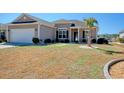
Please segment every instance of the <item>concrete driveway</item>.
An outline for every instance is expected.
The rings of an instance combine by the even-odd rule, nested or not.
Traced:
[[[0,45],[0,49],[6,48],[10,48],[15,47],[17,46],[11,45]]]
[[[0,49],[7,48],[11,48],[19,46],[24,46],[31,45],[33,44],[21,43],[0,43]]]

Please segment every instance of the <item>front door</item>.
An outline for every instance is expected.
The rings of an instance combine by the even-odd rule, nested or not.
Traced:
[[[77,42],[78,40],[78,32],[74,32],[74,42]]]

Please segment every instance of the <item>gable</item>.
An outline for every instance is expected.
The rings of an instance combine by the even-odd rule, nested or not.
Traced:
[[[22,14],[22,15],[17,18],[17,19],[12,22],[12,24],[16,24],[27,23],[32,23],[37,22],[37,21],[30,17],[25,14]]]

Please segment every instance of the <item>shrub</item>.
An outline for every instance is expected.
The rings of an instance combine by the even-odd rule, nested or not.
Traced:
[[[40,39],[39,41],[42,42],[44,40]]]
[[[78,41],[75,41],[75,43],[78,43]]]
[[[1,35],[1,38],[3,41],[7,39],[6,38],[4,35]]]
[[[55,39],[55,42],[59,42],[59,40],[57,39]]]
[[[45,38],[44,43],[51,43],[52,42],[51,39],[46,39]]]
[[[52,40],[52,43],[55,43],[55,40]]]
[[[104,42],[104,38],[100,38],[97,40],[97,44],[103,44]]]
[[[92,39],[91,41],[92,43],[96,43],[96,39]]]
[[[69,43],[69,40],[67,39],[65,39],[65,43]]]
[[[104,42],[104,44],[108,44],[109,43],[108,40],[105,39]]]
[[[3,42],[7,42],[6,38],[5,40],[4,38]]]
[[[85,43],[88,41],[86,39],[82,39],[82,42]]]
[[[0,39],[0,43],[4,42],[2,41],[4,40]]]
[[[108,40],[104,38],[100,38],[97,40],[97,44],[108,44]]]
[[[66,41],[62,40],[58,40],[62,43],[64,43]]]
[[[124,38],[120,38],[118,39],[120,43],[124,43]]]
[[[35,38],[35,36],[32,40],[34,44],[38,44],[40,42],[39,38]]]

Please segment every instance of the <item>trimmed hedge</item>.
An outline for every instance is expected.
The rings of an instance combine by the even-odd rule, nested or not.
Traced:
[[[51,43],[53,41],[50,39],[46,39],[45,38],[44,43]]]
[[[65,39],[65,43],[69,43],[69,40],[67,39]]]
[[[8,42],[7,41],[6,39],[1,39],[0,37],[0,43],[4,42]]]
[[[97,41],[97,44],[108,44],[109,43],[107,39],[103,38],[99,38]]]
[[[87,40],[86,39],[82,39],[82,40],[83,43],[87,43]]]
[[[92,39],[91,41],[92,43],[96,43],[96,39]]]
[[[35,36],[32,40],[32,41],[34,44],[38,44],[40,42],[39,38],[35,38]]]
[[[0,39],[0,43],[4,42],[2,41],[4,40]]]

